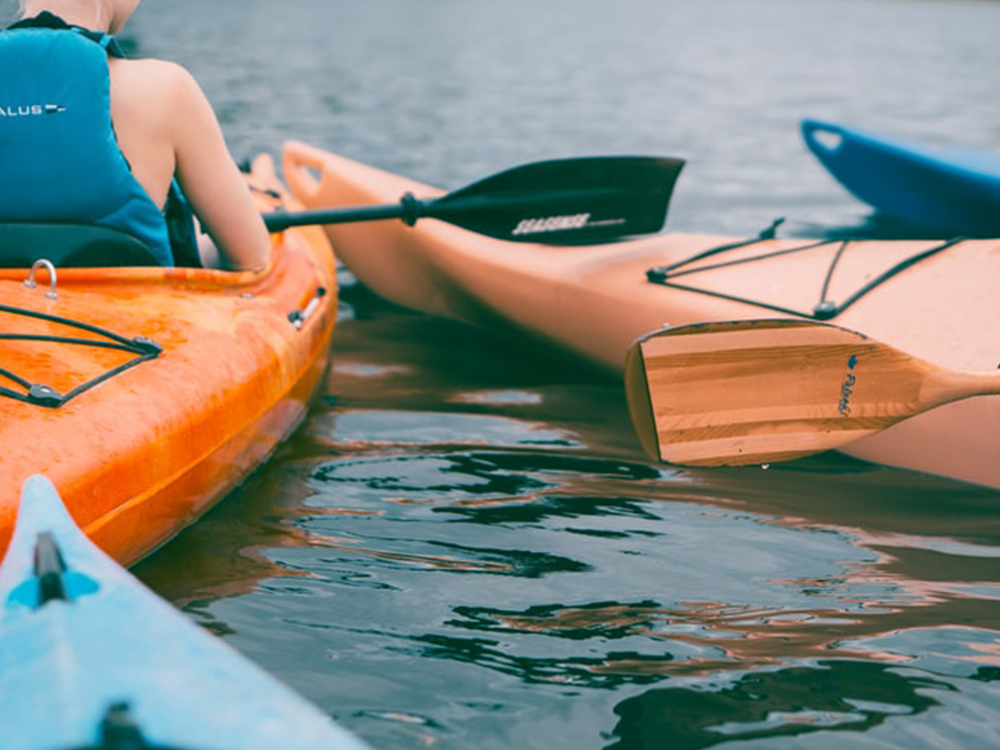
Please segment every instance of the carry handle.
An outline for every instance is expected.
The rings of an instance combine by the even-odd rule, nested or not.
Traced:
[[[806,118],[801,123],[801,129],[803,137],[810,148],[815,152],[821,152],[832,153],[838,150],[844,142],[844,130],[839,126]]]

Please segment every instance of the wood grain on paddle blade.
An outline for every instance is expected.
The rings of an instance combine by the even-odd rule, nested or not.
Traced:
[[[660,459],[671,463],[702,466],[768,463],[800,457],[840,447],[942,403],[977,394],[1000,391],[1000,373],[958,373],[935,366],[861,334],[832,325],[803,320],[760,320],[701,324],[668,329],[639,340],[627,364],[626,380],[633,417],[642,411],[643,396],[636,394],[640,367],[648,387],[647,410],[652,412],[652,423],[636,421],[636,428],[646,449],[654,442]]]

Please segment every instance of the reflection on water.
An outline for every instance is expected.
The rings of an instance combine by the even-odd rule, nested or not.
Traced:
[[[503,417],[462,414],[367,410],[359,412],[345,410],[333,415],[328,430],[336,435],[340,446],[377,444],[433,446],[450,443],[519,446],[543,445],[572,446],[575,442],[570,435],[544,426]]]
[[[649,464],[637,449],[620,386],[578,363],[450,322],[409,314],[374,298],[344,270],[335,363],[321,399],[301,431],[240,492],[136,570],[154,588],[380,748],[681,750],[719,745],[743,750],[1000,747],[996,710],[1000,665],[1000,493],[827,456],[764,469],[680,470]],[[237,4],[144,3],[132,26],[136,49],[185,61],[205,84],[239,156],[296,137],[446,186],[457,186],[514,163],[582,153],[669,153],[689,158],[671,213],[673,227],[752,234],[779,215],[797,219],[797,233],[907,233],[872,217],[816,166],[794,131],[799,116],[812,115],[907,135],[1000,150],[1000,104],[990,72],[1000,68],[997,2],[874,0],[707,0],[702,3],[637,0],[565,4],[302,0],[275,25],[273,5],[256,0]]]
[[[949,684],[929,677],[908,677],[878,664],[848,661],[822,661],[812,666],[749,674],[720,689],[700,690],[685,688],[654,689],[620,703],[614,711],[620,719],[614,730],[616,740],[607,746],[608,750],[669,746],[678,750],[696,750],[734,739],[779,738],[826,730],[864,731],[880,725],[890,717],[918,714],[940,704],[927,692],[953,689]],[[662,744],[665,737],[670,737],[669,745]]]

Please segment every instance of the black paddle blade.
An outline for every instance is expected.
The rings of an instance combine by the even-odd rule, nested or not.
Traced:
[[[440,219],[482,234],[505,240],[551,244],[593,244],[629,236],[659,232],[664,225],[673,188],[684,164],[682,159],[665,157],[617,156],[597,156],[538,162],[520,166],[491,176],[422,205],[419,215]]]

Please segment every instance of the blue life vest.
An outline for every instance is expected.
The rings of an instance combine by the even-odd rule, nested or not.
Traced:
[[[82,222],[119,229],[141,240],[164,266],[175,265],[165,215],[134,176],[118,145],[112,124],[108,54],[121,55],[113,37],[70,27],[48,28],[31,26],[0,31],[0,221],[33,221]]]

